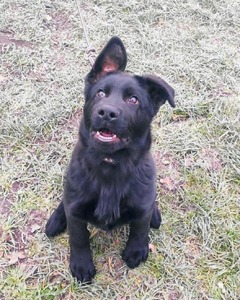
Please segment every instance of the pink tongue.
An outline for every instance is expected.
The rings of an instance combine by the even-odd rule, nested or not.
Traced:
[[[112,132],[108,131],[109,132],[105,131],[102,131],[100,132],[102,136],[106,137],[110,137],[114,135]]]

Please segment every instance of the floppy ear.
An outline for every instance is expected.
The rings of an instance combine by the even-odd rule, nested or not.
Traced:
[[[99,79],[108,73],[113,72],[120,71],[124,71],[125,68],[127,63],[127,56],[125,48],[120,38],[116,37],[112,37],[104,48],[99,55],[96,60],[92,68],[92,69],[87,76],[86,80],[90,83],[97,81]]]
[[[143,76],[142,78],[145,82],[145,86],[151,99],[152,100],[155,114],[156,114],[160,107],[161,106],[162,106],[167,100],[171,106],[175,107],[174,97],[175,93],[173,88],[165,81],[159,77],[151,75],[147,76]]]

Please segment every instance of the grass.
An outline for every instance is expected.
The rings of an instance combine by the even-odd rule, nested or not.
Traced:
[[[115,299],[119,300],[134,299],[240,299],[239,266],[240,145],[239,141],[240,123],[240,94],[239,85],[240,73],[239,30],[240,8],[237,1],[216,0],[206,1],[135,1],[80,1],[91,42],[98,52],[112,35],[119,35],[126,45],[129,56],[128,72],[140,74],[157,74],[171,83],[175,87],[177,107],[173,110],[166,105],[156,117],[152,128],[154,140],[152,150],[158,167],[158,202],[163,214],[163,224],[160,230],[151,232],[150,238],[153,250],[147,263],[134,270],[129,270],[122,261],[119,254],[127,238],[128,228],[123,228],[110,236],[91,227],[93,255],[98,272],[92,286],[79,286],[71,277],[68,266],[69,250],[67,233],[50,241],[44,234],[44,227],[48,217],[61,198],[63,177],[77,136],[77,128],[83,104],[83,81],[90,67],[84,56],[86,44],[74,1],[50,1],[2,0],[0,6],[0,49],[1,53],[0,76],[0,113],[1,163],[0,184],[1,188],[0,217],[0,299],[10,300],[15,299]]]

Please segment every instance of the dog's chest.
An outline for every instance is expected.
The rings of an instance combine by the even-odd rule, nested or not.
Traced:
[[[90,217],[89,222],[100,228],[104,230],[111,230],[115,228],[116,227],[121,226],[121,225],[130,223],[135,217],[136,213],[132,208],[126,206],[123,210],[123,208],[121,209],[120,210],[119,216],[114,219],[112,217],[112,211],[108,212],[110,213],[105,215],[107,216],[101,219],[93,213],[91,219]],[[109,219],[108,217],[109,215]]]
[[[136,208],[131,207],[131,200],[129,195],[122,196],[113,191],[105,189],[85,203],[81,205],[81,207],[78,211],[78,216],[88,222],[93,224],[98,227],[105,230],[110,230],[117,226],[128,223],[136,217]]]

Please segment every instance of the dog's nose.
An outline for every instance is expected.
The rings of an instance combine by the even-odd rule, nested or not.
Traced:
[[[119,112],[116,108],[109,106],[104,106],[102,107],[98,110],[98,114],[101,118],[102,119],[109,121],[112,121],[118,118],[119,114]]]

